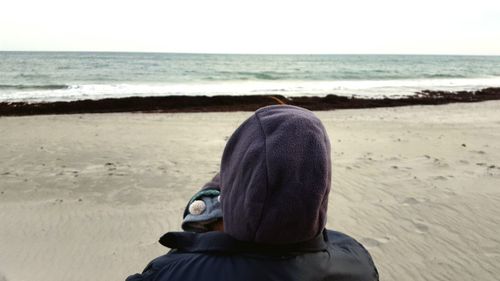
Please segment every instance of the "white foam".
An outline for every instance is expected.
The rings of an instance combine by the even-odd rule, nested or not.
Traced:
[[[491,77],[489,78],[465,79],[434,79],[400,80],[323,81],[238,81],[177,84],[98,84],[76,85],[72,86],[67,89],[43,90],[12,90],[0,92],[0,101],[14,102],[19,101],[35,102],[46,101],[67,101],[87,99],[93,99],[114,98],[136,96],[161,96],[182,95],[189,96],[204,95],[208,96],[223,95],[281,95],[290,97],[297,96],[324,96],[330,94],[346,96],[378,97],[396,97],[410,95],[425,89],[450,91],[473,90],[489,87],[500,87],[500,77]]]

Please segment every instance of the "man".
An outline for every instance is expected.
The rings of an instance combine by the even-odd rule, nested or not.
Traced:
[[[126,281],[153,280],[163,281],[172,280],[305,280],[378,280],[378,273],[368,252],[357,242],[345,234],[325,229],[328,199],[331,180],[330,142],[321,121],[311,112],[302,108],[285,105],[260,108],[236,130],[228,141],[223,154],[220,173],[220,197],[223,219],[223,231],[212,231],[204,233],[184,232],[166,234],[160,239],[160,243],[172,249],[169,253],[152,261],[141,274],[130,276]]]

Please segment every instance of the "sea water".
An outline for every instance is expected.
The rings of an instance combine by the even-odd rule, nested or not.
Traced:
[[[349,96],[388,97],[399,97],[413,94],[424,89],[453,91],[477,89],[500,86],[500,56],[384,55],[253,55],[142,53],[45,52],[0,52],[0,101],[60,101],[127,97],[132,96],[205,95],[281,95],[289,97],[298,96],[324,96],[330,94]]]

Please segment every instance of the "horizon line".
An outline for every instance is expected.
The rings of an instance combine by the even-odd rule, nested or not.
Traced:
[[[283,55],[298,56],[303,55],[307,56],[322,55],[353,55],[380,56],[384,55],[389,56],[462,56],[481,56],[488,57],[486,56],[496,57],[500,56],[500,54],[475,54],[453,53],[246,53],[230,52],[226,53],[222,52],[184,52],[140,51],[93,51],[71,50],[4,50],[0,50],[0,53],[64,53],[126,53],[135,54],[164,54],[187,55],[246,55],[253,56],[251,55],[276,56]]]

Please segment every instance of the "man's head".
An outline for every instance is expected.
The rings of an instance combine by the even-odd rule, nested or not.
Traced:
[[[302,242],[313,238],[322,231],[326,223],[326,215],[331,176],[330,143],[326,132],[321,122],[312,112],[299,107],[284,105],[264,107],[258,110],[237,129],[228,141],[223,154],[221,166],[221,199],[224,221],[224,231],[239,240],[270,244],[282,244]]]

